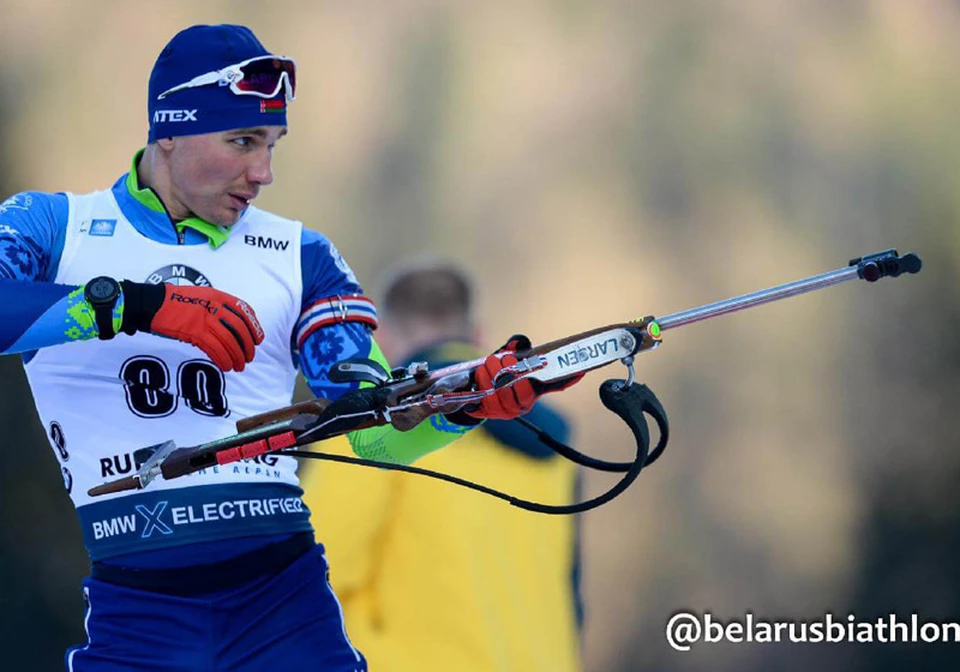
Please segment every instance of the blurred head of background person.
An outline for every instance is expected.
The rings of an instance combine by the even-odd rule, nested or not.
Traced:
[[[575,517],[541,515],[517,509],[497,499],[425,477],[318,461],[310,465],[302,482],[314,521],[337,570],[330,578],[342,602],[351,639],[366,654],[372,669],[475,672],[526,671],[574,672],[579,669],[579,632],[582,616],[579,595],[579,520]],[[402,263],[384,273],[376,293],[381,321],[377,339],[392,366],[425,360],[433,368],[477,357],[485,352],[474,310],[474,286],[465,269],[440,259]],[[534,434],[512,421],[488,421],[450,446],[418,461],[419,466],[469,479],[521,497],[552,503],[570,503],[577,497],[577,468],[538,442]],[[540,401],[525,417],[564,442],[570,437],[566,421],[556,410]],[[316,449],[347,454],[346,442],[327,441]],[[441,415],[427,421],[446,422]]]
[[[474,292],[472,283],[465,270],[452,263],[441,260],[419,260],[395,266],[384,273],[375,292],[379,299],[379,310],[386,316],[378,332],[378,342],[388,361],[395,365],[404,364],[422,359],[429,353],[435,362],[438,354],[450,354],[440,360],[451,363],[460,360],[454,351],[475,353],[482,335],[473,316]]]

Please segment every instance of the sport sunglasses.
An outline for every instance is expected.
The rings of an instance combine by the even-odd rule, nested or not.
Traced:
[[[170,88],[159,95],[158,100],[178,91],[215,84],[222,86],[228,86],[235,95],[251,95],[263,98],[272,98],[279,93],[281,86],[285,86],[286,101],[295,101],[296,83],[296,65],[293,59],[283,56],[266,55],[249,59],[222,69],[199,75],[187,82]]]

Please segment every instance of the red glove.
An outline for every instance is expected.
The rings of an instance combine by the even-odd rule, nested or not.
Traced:
[[[474,418],[511,420],[530,411],[538,398],[544,394],[565,390],[581,380],[585,374],[581,373],[560,380],[544,383],[534,380],[522,380],[511,386],[502,388],[482,400],[476,410],[466,410],[466,414]],[[517,364],[516,351],[528,351],[532,347],[529,339],[521,334],[511,337],[507,344],[486,358],[484,364],[473,371],[477,390],[489,390],[494,388],[493,382],[496,376],[503,368]]]
[[[264,333],[253,310],[247,303],[227,293],[208,287],[177,286],[170,284],[152,285],[123,281],[124,303],[124,316],[121,330],[129,334],[139,331],[170,337],[196,346],[209,356],[215,365],[225,371],[243,371],[246,363],[251,362],[255,355],[255,346],[263,342]]]

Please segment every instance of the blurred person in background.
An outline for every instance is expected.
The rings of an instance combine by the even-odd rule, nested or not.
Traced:
[[[347,638],[339,605],[327,582],[324,548],[315,541],[292,458],[272,454],[169,481],[156,480],[148,488],[91,498],[88,488],[137,470],[136,449],[170,440],[187,446],[234,434],[235,420],[289,404],[299,367],[315,394],[334,400],[357,385],[331,383],[326,374],[335,362],[352,356],[369,357],[389,368],[371,335],[377,313],[335,245],[320,234],[249,204],[272,181],[271,162],[274,146],[287,131],[286,107],[295,97],[296,67],[292,59],[270,53],[246,26],[192,26],[175,35],[157,58],[148,83],[149,144],[134,155],[131,169],[106,190],[86,194],[22,192],[0,204],[0,354],[22,353],[35,402],[78,514],[92,569],[83,586],[88,642],[67,652],[66,667],[77,672],[133,670],[365,670],[366,662]],[[350,440],[358,455],[408,463],[455,440],[486,417],[513,417],[529,409],[537,395],[529,383],[488,396],[479,408],[401,434],[388,426],[351,433]],[[492,375],[502,367],[500,356],[490,356],[484,366]]]
[[[476,492],[421,476],[317,461],[303,475],[304,497],[315,525],[330,548],[327,554],[335,568],[330,581],[341,598],[350,635],[367,657],[373,670],[485,672],[574,672],[579,670],[579,522],[576,516],[551,516],[525,511]],[[387,274],[380,300],[379,342],[388,360],[398,365],[427,361],[431,369],[477,358],[482,350],[473,305],[473,287],[466,273],[455,265],[436,260],[403,264]],[[551,503],[572,503],[577,491],[577,468],[541,443],[532,432],[513,421],[492,420],[446,449],[422,459],[418,466],[472,480],[515,495]],[[540,401],[525,417],[565,443],[570,430],[560,413]],[[318,445],[321,451],[347,454],[348,442],[336,439]]]

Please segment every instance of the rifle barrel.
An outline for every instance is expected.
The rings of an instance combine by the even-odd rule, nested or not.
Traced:
[[[833,285],[858,278],[858,269],[855,265],[755,292],[720,301],[658,318],[657,322],[662,330],[675,328],[715,317],[817,290]]]

